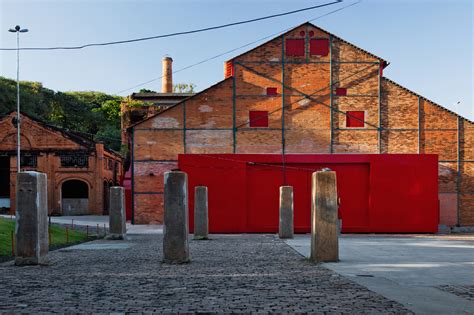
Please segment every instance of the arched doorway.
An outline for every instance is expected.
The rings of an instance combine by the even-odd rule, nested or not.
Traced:
[[[68,180],[64,182],[61,187],[61,195],[62,215],[79,215],[88,214],[89,194],[89,188],[87,183],[81,180],[74,179],[72,180]]]

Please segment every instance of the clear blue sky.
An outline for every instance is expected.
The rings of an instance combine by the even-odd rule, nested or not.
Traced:
[[[474,121],[473,83],[473,5],[471,0],[364,0],[359,4],[316,21],[315,24],[387,60],[391,63],[384,73],[387,77]],[[6,30],[18,24],[29,29],[29,33],[21,35],[21,46],[43,46],[74,45],[149,36],[204,27],[262,16],[314,5],[326,1],[292,0],[251,0],[229,1],[216,0],[172,1],[111,0],[53,1],[29,0],[0,0],[0,47],[16,47],[15,36]],[[21,54],[21,80],[41,81],[47,87],[60,91],[81,90],[93,90],[114,93],[160,76],[162,55],[168,54],[173,57],[175,70],[271,34],[302,23],[334,9],[357,1],[346,0],[340,4],[325,8],[260,22],[203,33],[137,43],[70,51],[26,51]],[[223,62],[248,49],[246,48],[174,75],[174,83],[195,83],[199,91],[223,78]],[[0,75],[11,78],[16,76],[15,52],[0,52]],[[161,80],[142,87],[159,91]]]

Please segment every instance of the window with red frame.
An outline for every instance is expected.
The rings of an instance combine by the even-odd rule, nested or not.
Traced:
[[[311,39],[310,42],[310,55],[313,56],[327,56],[329,53],[329,40],[327,39]]]
[[[305,56],[305,40],[303,39],[286,39],[285,45],[286,47],[286,56]]]
[[[277,89],[276,87],[267,87],[266,90],[266,95],[271,96],[277,95],[278,94]]]
[[[347,89],[345,88],[336,88],[336,95],[339,96],[346,96],[347,94]]]
[[[365,112],[363,111],[347,111],[346,114],[346,127],[350,127],[348,128],[355,127],[364,127],[365,125],[364,120],[365,122]]]
[[[268,127],[268,111],[249,111],[249,126],[252,127]]]

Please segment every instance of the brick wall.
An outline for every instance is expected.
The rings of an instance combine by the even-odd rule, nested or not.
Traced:
[[[412,153],[435,153],[439,155],[439,185],[441,213],[441,223],[448,225],[456,224],[460,213],[459,222],[463,225],[474,225],[474,179],[473,156],[474,128],[472,122],[467,121],[410,91],[392,81],[380,76],[380,68],[385,61],[319,29],[307,24],[293,30],[233,59],[234,76],[224,80],[170,109],[141,123],[134,128],[133,145],[135,205],[135,223],[162,222],[163,191],[162,180],[163,172],[176,167],[177,154],[184,153]],[[311,40],[309,34],[313,34],[312,38],[327,39],[330,44],[329,54],[325,56],[309,56],[307,47],[305,56],[285,56],[285,42],[287,38]],[[268,128],[249,127],[249,111],[269,111]],[[356,128],[346,127],[347,111],[364,111],[365,119],[364,127]],[[338,87],[347,88],[347,95],[337,96],[333,91]],[[277,87],[277,95],[266,96],[266,87]],[[153,175],[148,174],[153,168]]]

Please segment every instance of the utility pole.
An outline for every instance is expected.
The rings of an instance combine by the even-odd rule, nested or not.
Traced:
[[[13,29],[9,29],[9,32],[16,33],[17,35],[17,173],[19,173],[21,168],[20,155],[21,144],[20,135],[20,126],[21,122],[20,113],[20,96],[19,73],[19,50],[20,52],[19,45],[19,34],[28,32],[28,29],[23,29],[18,25]]]

